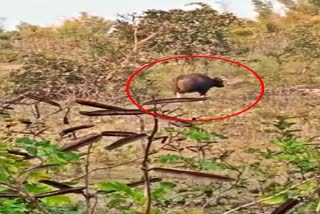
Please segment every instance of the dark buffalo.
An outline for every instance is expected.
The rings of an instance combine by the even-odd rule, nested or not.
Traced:
[[[191,73],[193,74],[182,75],[178,76],[175,80],[175,84],[174,91],[178,98],[182,96],[180,95],[186,93],[198,92],[201,96],[205,96],[208,90],[213,87],[220,87],[218,88],[224,87],[224,85],[223,80],[217,77],[213,78],[210,77],[206,75],[198,73]]]

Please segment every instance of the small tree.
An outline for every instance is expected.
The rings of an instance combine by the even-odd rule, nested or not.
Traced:
[[[167,11],[159,10],[146,10],[142,16],[137,16],[138,20],[135,20],[134,24],[124,20],[118,21],[117,29],[116,33],[120,34],[124,38],[132,42],[135,35],[140,41],[154,34],[155,36],[144,43],[145,51],[154,51],[162,53],[166,52],[172,54],[219,54],[227,52],[231,50],[231,45],[226,36],[227,28],[232,24],[238,21],[236,17],[229,13],[220,14],[209,6],[205,4],[193,3],[200,6],[200,8],[186,11],[185,10],[175,9]],[[133,30],[137,28],[139,30]]]

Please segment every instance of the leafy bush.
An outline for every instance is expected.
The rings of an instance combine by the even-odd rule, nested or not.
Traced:
[[[46,213],[48,210],[51,213],[79,213],[76,208],[72,199],[68,196],[59,194],[59,190],[54,190],[58,185],[51,184],[48,180],[54,179],[53,174],[65,169],[65,167],[79,160],[79,154],[72,152],[62,152],[58,146],[47,141],[37,141],[26,138],[18,138],[16,142],[10,145],[1,141],[0,146],[1,169],[0,176],[0,213]]]

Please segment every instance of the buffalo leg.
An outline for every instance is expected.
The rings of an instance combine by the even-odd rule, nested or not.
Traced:
[[[206,96],[206,93],[200,93],[200,97],[203,98],[207,97]],[[204,101],[200,101],[201,104],[204,104]]]

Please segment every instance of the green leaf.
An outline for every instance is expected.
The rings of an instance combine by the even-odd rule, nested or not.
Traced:
[[[141,206],[145,204],[146,198],[144,195],[144,192],[142,188],[132,188],[130,194],[127,196],[129,197],[136,203]]]
[[[47,170],[43,169],[38,170],[40,169],[30,172],[27,180],[32,183],[36,183],[41,180],[47,180],[52,178],[53,177],[49,174],[48,174]]]
[[[12,164],[10,165],[8,165],[7,168],[10,172],[10,173],[15,174],[19,171],[18,167]]]
[[[80,156],[80,155],[74,152],[60,152],[59,154],[58,152],[58,157],[63,159],[69,162],[72,161],[78,160]]]
[[[131,189],[125,184],[118,182],[101,182],[103,183],[98,183],[95,185],[98,190],[109,191],[116,191],[123,192],[130,195],[132,194],[131,191]]]
[[[7,153],[8,145],[4,143],[3,144],[0,140],[0,152],[4,152]]]
[[[38,151],[37,148],[33,147],[27,147],[25,148],[29,155],[33,156],[37,156],[38,155]]]
[[[35,146],[39,147],[50,148],[51,147],[52,149],[52,144],[51,146],[49,141],[37,141],[36,143],[35,141]]]
[[[288,198],[287,194],[282,194],[277,196],[276,196],[270,199],[263,201],[262,203],[266,204],[271,205],[279,204],[287,200]],[[260,199],[266,198],[268,197],[263,197]]]
[[[28,138],[20,138],[16,140],[16,143],[22,145],[20,146],[33,145],[35,142],[34,141]]]
[[[47,205],[52,206],[56,206],[68,204],[72,204],[72,200],[69,196],[65,195],[56,195],[58,196],[53,196],[47,197],[43,199],[42,199]]]
[[[19,199],[8,199],[6,200],[1,202],[0,205],[0,213],[7,214],[21,214],[30,213],[31,210],[29,204],[28,204],[24,202]]]
[[[49,188],[51,187],[45,185],[39,184],[25,183],[27,184],[24,184],[25,189],[30,193],[35,194],[37,194],[47,192],[52,190],[52,188]]]
[[[185,132],[184,133],[185,136],[197,141],[208,141],[212,138],[211,137],[209,134],[201,132],[194,130],[190,130]]]
[[[48,163],[53,164],[61,164],[59,165],[67,163],[67,161],[59,156],[58,154],[53,154],[49,156],[48,159]]]
[[[10,178],[10,177],[7,173],[2,170],[0,170],[0,181],[9,183],[11,179]]]

